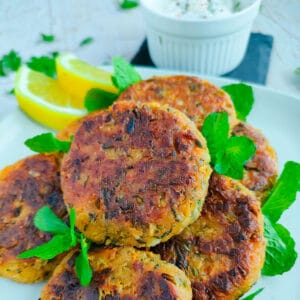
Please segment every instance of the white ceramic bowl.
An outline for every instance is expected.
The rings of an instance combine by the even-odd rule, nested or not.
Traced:
[[[157,67],[174,69],[212,75],[220,75],[228,72],[234,69],[242,60],[246,51],[253,22],[259,10],[261,0],[253,0],[249,6],[229,16],[220,17],[216,17],[212,19],[198,20],[191,20],[179,19],[167,16],[153,8],[154,0],[141,0],[147,31],[148,46],[151,58]]]

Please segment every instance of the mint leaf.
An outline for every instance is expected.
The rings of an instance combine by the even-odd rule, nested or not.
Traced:
[[[68,152],[71,145],[71,140],[69,141],[61,141],[55,138],[53,134],[51,133],[43,133],[32,138],[28,139],[25,141],[25,145],[31,149],[32,151],[40,153],[55,152],[60,152],[58,151],[64,152]]]
[[[259,289],[253,293],[241,299],[244,300],[252,300],[265,289],[263,288],[261,288]]]
[[[80,42],[79,46],[81,47],[89,44],[93,42],[95,40],[91,37],[88,37],[84,39]]]
[[[120,3],[120,7],[123,9],[129,9],[137,7],[139,5],[137,1],[131,0],[124,0]]]
[[[296,199],[296,195],[299,190],[300,192],[300,164],[292,161],[288,161],[285,165],[283,170],[272,191],[272,192],[263,206],[262,210],[263,214],[269,218],[275,224],[280,218],[283,212],[289,208],[293,204]]]
[[[94,89],[89,90],[85,97],[84,101],[84,105],[88,112],[92,112],[97,110],[106,108],[108,107],[117,99],[118,95],[113,93],[108,92],[97,88],[92,88]]]
[[[69,233],[68,234],[60,235],[55,235],[50,241],[46,243],[29,250],[26,251],[18,255],[18,258],[25,258],[38,257],[44,260],[46,260],[51,259],[64,252],[70,250],[71,246],[71,241]]]
[[[27,66],[31,69],[44,74],[52,78],[56,78],[56,69],[55,60],[55,56],[54,54],[50,57],[51,56],[32,57],[31,58],[29,62],[27,62]]]
[[[75,220],[76,216],[75,209],[73,208],[71,208],[69,212],[70,228],[71,245],[74,246],[77,244],[77,239],[75,229]]]
[[[229,120],[227,112],[215,112],[207,116],[203,123],[202,132],[205,138],[206,138],[207,144],[211,158],[211,163],[215,165],[216,161],[217,153],[221,150],[225,148],[228,139],[229,133]]]
[[[251,110],[254,103],[254,98],[253,91],[252,87],[243,83],[238,83],[240,84],[232,84],[223,86],[222,89],[229,94],[234,104],[235,109],[237,114],[237,118],[242,121],[246,121],[246,119]]]
[[[226,145],[225,149],[217,154],[217,157],[215,167],[216,172],[223,175],[236,179],[243,179],[244,164],[252,158],[255,153],[256,149],[255,145],[253,141],[247,137],[243,136],[234,136],[229,138]]]
[[[0,76],[5,77],[3,76],[7,76],[11,71],[16,71],[20,66],[22,62],[22,60],[21,58],[16,51],[12,50],[7,54],[3,55],[2,59],[0,61]]]
[[[273,276],[281,274],[290,270],[293,266],[297,258],[297,253],[295,250],[295,242],[286,228],[280,224],[275,224],[270,221],[268,217],[265,216],[264,231],[264,235],[267,240],[267,244],[265,261],[264,266],[262,270],[262,274],[268,276]]]
[[[48,35],[41,33],[41,37],[42,41],[47,42],[53,42],[55,39],[54,35]]]
[[[56,215],[51,209],[50,207],[46,206],[44,206],[37,211],[34,218],[34,224],[38,229],[42,231],[47,232],[54,234],[65,234],[69,233],[69,227],[58,217]]]
[[[75,263],[75,267],[76,273],[79,279],[82,286],[87,286],[90,284],[92,277],[92,270],[89,263],[88,256],[88,251],[90,244],[91,243],[87,242],[83,234],[80,235],[81,252],[76,258]]]
[[[115,57],[112,59],[112,63],[114,68],[114,75],[112,76],[112,80],[114,84],[120,91],[124,91],[126,89],[131,85],[140,81],[141,81],[141,77],[138,72],[134,69],[134,67],[121,57]]]

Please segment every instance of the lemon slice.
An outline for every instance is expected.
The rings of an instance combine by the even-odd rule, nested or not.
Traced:
[[[84,103],[84,98],[86,94],[90,89],[95,88],[100,88],[106,91],[114,93],[118,92],[117,88],[114,86],[111,80],[111,73],[107,72],[78,59],[77,57],[71,54],[60,54],[56,59],[56,65],[58,81],[65,91],[69,93],[73,98],[73,102],[76,107],[83,107]]]
[[[15,86],[15,94],[20,107],[26,114],[36,121],[53,129],[60,130],[73,121],[81,117],[87,113],[85,109],[80,109],[72,107],[71,102],[71,97],[62,89],[57,80],[55,80],[39,72],[34,71],[23,65],[17,72]]]

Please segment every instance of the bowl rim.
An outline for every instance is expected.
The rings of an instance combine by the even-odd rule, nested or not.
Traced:
[[[240,10],[242,11],[234,12],[233,14],[224,16],[218,16],[210,18],[204,19],[180,19],[172,16],[166,15],[162,12],[158,10],[154,10],[150,7],[149,6],[148,1],[150,0],[140,0],[140,1],[142,8],[153,14],[170,21],[175,21],[187,24],[206,24],[223,21],[226,21],[242,17],[246,15],[256,8],[256,7],[261,5],[261,0],[253,0],[251,4],[244,9]]]

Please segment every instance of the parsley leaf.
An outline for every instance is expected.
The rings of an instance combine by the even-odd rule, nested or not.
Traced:
[[[268,217],[265,216],[264,231],[264,235],[267,240],[267,244],[265,261],[264,266],[262,270],[262,275],[273,276],[278,275],[288,271],[293,267],[297,258],[297,253],[295,250],[295,242],[286,228],[280,224],[275,224],[270,221]]]
[[[48,35],[41,33],[41,36],[40,34],[42,41],[47,42],[53,42],[55,39],[54,35]]]
[[[263,288],[261,288],[259,289],[253,293],[241,299],[244,300],[252,300],[265,289]]]
[[[38,229],[42,231],[47,232],[54,234],[65,234],[69,232],[69,227],[59,218],[56,215],[51,209],[51,208],[47,206],[43,206],[45,207],[40,208],[35,215],[34,220],[34,224]]]
[[[33,70],[40,72],[52,78],[56,78],[56,72],[55,57],[58,55],[53,53],[53,55],[51,56],[31,57],[30,61],[28,63],[27,61],[27,66]]]
[[[81,47],[89,44],[93,42],[95,40],[91,37],[88,37],[84,39],[80,42],[79,46]]]
[[[71,208],[69,212],[70,228],[71,245],[74,246],[75,246],[77,242],[75,228],[75,217],[76,219],[75,209],[73,208]]]
[[[203,124],[202,132],[207,141],[207,144],[211,158],[211,162],[214,166],[214,168],[217,173],[225,175],[235,179],[242,179],[243,177],[244,164],[253,156],[256,150],[254,142],[247,137],[241,136],[238,137],[234,136],[229,138],[229,120],[227,112],[214,112],[207,116]]]
[[[48,242],[29,250],[25,251],[18,255],[18,258],[25,258],[38,257],[44,260],[46,260],[51,259],[64,252],[70,250],[71,246],[71,241],[69,233],[63,235],[62,234],[56,235]]]
[[[139,5],[137,1],[131,0],[124,0],[119,4],[122,9],[129,9],[137,7]]]
[[[8,91],[9,96],[10,95],[14,95],[15,93],[15,91],[13,87],[12,89]]]
[[[272,191],[272,192],[265,203],[262,210],[264,215],[268,217],[273,223],[277,222],[280,218],[283,212],[291,206],[291,204],[295,201],[297,192],[300,191],[300,164],[292,161],[288,161],[285,165],[283,170]]]
[[[117,99],[118,95],[113,93],[108,92],[97,88],[92,88],[94,89],[89,90],[85,97],[84,101],[84,105],[88,112],[92,112],[97,110],[106,108],[108,107]]]
[[[235,109],[237,114],[237,118],[242,121],[246,121],[246,118],[250,112],[254,103],[254,100],[253,91],[252,87],[243,83],[238,83],[240,84],[233,84],[227,85],[222,87],[223,90],[229,94],[234,104]]]
[[[133,66],[121,57],[117,57],[112,58],[112,62],[114,69],[114,74],[112,77],[113,84],[121,91],[123,91],[129,87],[131,85],[140,81],[141,81],[141,77],[139,73],[135,70]]]
[[[252,158],[255,153],[256,149],[255,145],[253,141],[247,137],[243,136],[234,136],[229,138],[227,142],[226,146],[223,152],[219,152],[217,155],[217,161],[216,159],[215,169],[217,173],[225,175],[235,179],[243,179],[244,164]]]
[[[12,50],[9,53],[4,55],[0,61],[0,76],[6,76],[12,71],[16,71],[20,66],[22,62],[22,60],[21,58],[16,51]]]
[[[25,145],[31,149],[32,151],[40,153],[55,152],[68,152],[71,145],[72,139],[69,141],[61,141],[55,138],[53,134],[53,133],[48,132],[50,133],[44,133],[36,136],[25,141]]]
[[[210,154],[212,164],[216,163],[217,154],[220,150],[225,148],[228,139],[229,133],[229,122],[228,113],[224,112],[216,112],[210,114],[204,121],[202,131],[203,134],[206,139]]]
[[[92,270],[89,263],[88,256],[88,250],[90,246],[90,243],[86,241],[86,240],[83,234],[80,235],[81,252],[76,258],[75,263],[75,267],[76,273],[79,279],[82,286],[87,286],[90,284],[92,277]]]

